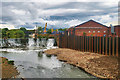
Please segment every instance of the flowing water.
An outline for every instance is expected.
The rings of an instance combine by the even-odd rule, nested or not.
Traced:
[[[10,60],[14,60],[14,63],[17,68],[17,70],[21,73],[17,76],[19,77],[28,78],[95,78],[94,76],[90,76],[92,75],[86,73],[82,70],[78,68],[73,66],[60,61],[57,58],[56,60],[56,56],[51,56],[51,57],[46,55],[46,54],[43,53],[44,50],[51,48],[56,48],[53,46],[55,41],[53,40],[55,39],[51,39],[45,40],[46,39],[39,40],[38,39],[35,43],[33,39],[23,40],[18,40],[12,39],[8,41],[12,44],[10,45],[18,46],[16,47],[4,48],[0,49],[0,56],[8,58]],[[19,46],[21,47],[18,47]]]

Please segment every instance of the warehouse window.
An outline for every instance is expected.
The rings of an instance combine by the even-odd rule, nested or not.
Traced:
[[[97,32],[100,33],[100,31]]]
[[[90,30],[89,33],[91,32]]]
[[[106,31],[103,32],[106,33]]]
[[[95,31],[92,32],[95,33]]]

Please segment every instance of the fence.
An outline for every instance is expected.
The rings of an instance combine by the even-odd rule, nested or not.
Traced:
[[[68,48],[77,50],[85,52],[92,52],[101,54],[106,55],[107,55],[118,56],[116,57],[120,56],[120,37],[106,37],[90,36],[83,36],[69,35],[66,33],[64,34],[60,33],[59,36],[59,47],[62,48]]]

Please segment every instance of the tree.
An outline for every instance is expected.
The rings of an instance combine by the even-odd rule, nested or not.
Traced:
[[[83,36],[86,36],[86,34],[87,33],[83,32]]]
[[[61,28],[57,29],[62,31],[64,29]]]
[[[22,27],[19,29],[21,30],[25,33],[26,32],[26,28]]]
[[[12,30],[10,30],[6,32],[6,36],[9,38],[15,38],[15,32]]]
[[[43,33],[43,31],[42,27],[38,27],[38,31],[39,35],[41,33]]]
[[[0,27],[0,38],[2,38],[2,29]]]
[[[3,28],[2,31],[2,38],[6,37],[6,33],[8,30],[8,28]]]
[[[67,28],[62,29],[62,28],[57,29],[60,31],[65,31]]]
[[[25,34],[22,30],[17,30],[15,33],[16,38],[24,38]]]
[[[47,32],[49,34],[53,33],[52,32],[50,28]]]
[[[10,31],[6,31],[8,32],[6,33],[8,38],[24,38],[25,37],[25,33],[21,30],[8,30]]]

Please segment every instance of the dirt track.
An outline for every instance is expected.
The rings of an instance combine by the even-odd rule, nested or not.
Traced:
[[[118,65],[118,58],[116,57],[111,56],[107,56],[95,53],[86,52],[82,52],[70,49],[60,48],[56,49],[52,49],[45,51],[45,53],[53,55],[57,55],[57,58],[60,60],[64,61],[68,63],[79,67],[83,69],[87,72],[97,77],[102,78],[114,78],[114,79],[118,77],[118,73],[120,68]]]

